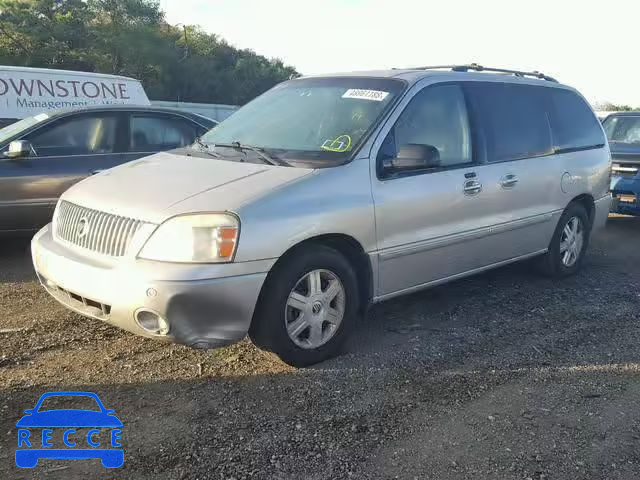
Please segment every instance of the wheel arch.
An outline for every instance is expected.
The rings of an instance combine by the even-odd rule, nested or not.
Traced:
[[[595,217],[595,201],[592,195],[585,193],[573,198],[568,204],[576,203],[584,207],[587,213],[589,221],[589,227],[591,228],[593,225]]]
[[[334,249],[344,256],[354,269],[358,281],[359,305],[359,312],[364,313],[371,302],[373,298],[373,268],[369,256],[365,251],[360,242],[350,235],[337,233],[323,234],[305,239],[292,246],[281,255],[268,273],[259,295],[258,300],[260,304],[264,292],[269,284],[270,277],[274,275],[280,265],[284,264],[288,258],[295,254],[298,250],[314,245],[320,245]]]

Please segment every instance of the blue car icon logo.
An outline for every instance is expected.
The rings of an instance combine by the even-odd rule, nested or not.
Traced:
[[[26,414],[15,424],[18,428],[18,446],[15,452],[15,464],[21,468],[34,468],[40,459],[100,459],[103,466],[109,468],[120,468],[124,462],[124,453],[121,447],[121,428],[123,424],[114,414],[114,409],[106,409],[99,398],[95,393],[78,391],[47,392],[41,396],[34,408],[25,410]],[[98,409],[81,409],[67,408],[43,409],[43,402],[52,400],[77,401],[81,396],[83,401],[94,399]],[[58,440],[60,445],[53,445]]]

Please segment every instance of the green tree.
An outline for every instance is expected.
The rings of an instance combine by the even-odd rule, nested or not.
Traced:
[[[0,0],[0,64],[77,70],[125,75],[140,79],[152,99],[219,103],[242,104],[297,72],[280,61],[265,58],[250,50],[236,49],[214,34],[209,34],[194,26],[177,27],[168,24],[156,1],[147,0]]]
[[[630,111],[637,110],[628,105],[620,105],[614,104],[610,102],[605,102],[601,103],[597,103],[594,108],[598,111]]]

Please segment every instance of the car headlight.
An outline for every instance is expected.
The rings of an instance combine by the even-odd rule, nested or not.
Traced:
[[[232,214],[220,213],[211,214],[193,214],[176,216],[167,220],[158,227],[147,241],[138,255],[139,258],[160,261],[194,263],[214,263],[229,262],[233,260],[238,239],[239,229],[239,219]]]

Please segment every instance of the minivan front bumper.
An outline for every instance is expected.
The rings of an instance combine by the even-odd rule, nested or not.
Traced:
[[[139,335],[170,340],[198,348],[213,348],[223,346],[242,339],[248,331],[258,297],[268,271],[274,262],[269,260],[236,264],[200,265],[166,263],[124,258],[112,265],[80,254],[74,249],[55,241],[49,224],[36,234],[31,243],[33,264],[41,284],[54,298],[68,308],[86,316],[104,321]],[[159,316],[168,326],[168,331],[151,332],[141,327],[140,311]]]

